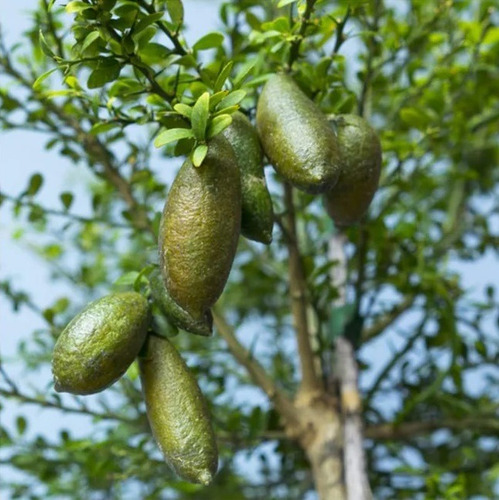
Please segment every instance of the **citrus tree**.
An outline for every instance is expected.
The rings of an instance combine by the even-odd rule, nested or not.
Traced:
[[[90,301],[108,293],[134,290],[150,298],[150,274],[157,266],[161,215],[171,181],[185,158],[200,170],[209,154],[208,141],[222,134],[239,111],[253,123],[262,86],[277,73],[286,73],[323,116],[354,113],[368,121],[380,137],[383,159],[379,189],[367,214],[356,225],[334,227],[320,196],[294,188],[268,164],[265,171],[274,210],[272,241],[268,246],[240,237],[228,282],[213,310],[214,336],[173,335],[163,314],[155,310],[155,333],[168,336],[187,361],[207,401],[219,449],[219,472],[208,487],[182,481],[167,469],[150,433],[136,363],[107,391],[88,397],[57,394],[47,369],[34,386],[12,376],[8,359],[1,358],[2,405],[15,405],[17,427],[2,424],[2,485],[13,498],[316,498],[326,499],[409,498],[492,498],[497,494],[498,460],[498,351],[495,270],[481,291],[467,289],[460,271],[462,263],[479,262],[497,252],[498,224],[499,26],[495,1],[413,1],[237,0],[220,4],[218,30],[193,34],[189,45],[182,0],[91,0],[63,2],[41,0],[22,44],[0,44],[0,121],[3,135],[12,130],[29,130],[46,136],[46,148],[92,176],[84,187],[91,208],[86,215],[76,209],[71,185],[48,208],[36,199],[49,170],[35,170],[21,193],[0,192],[2,210],[10,210],[18,222],[17,239],[29,243],[53,270],[53,284],[69,282],[74,292],[41,309],[6,273],[0,289],[18,315],[29,309],[40,315],[45,325],[19,344],[18,356],[28,373],[48,367],[56,340],[69,320]],[[57,412],[62,431],[29,436],[24,411],[30,405]],[[70,414],[80,415],[86,437],[63,425]],[[308,116],[295,126],[308,127]]]

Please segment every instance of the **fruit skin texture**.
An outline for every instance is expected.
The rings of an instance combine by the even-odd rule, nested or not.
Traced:
[[[147,300],[135,291],[108,295],[91,303],[78,314],[67,326],[58,338],[53,351],[52,366],[56,391],[77,394],[92,394],[103,390],[115,382],[124,374],[139,352],[144,342],[147,332],[150,318]]]
[[[334,186],[340,173],[341,159],[337,138],[329,125],[326,117],[313,101],[309,99],[289,76],[282,74],[275,74],[267,81],[258,100],[256,120],[258,134],[266,154],[278,173],[294,186],[311,194],[323,193]]]
[[[211,336],[212,332],[213,318],[210,310],[207,310],[204,316],[198,320],[193,318],[188,312],[184,310],[171,298],[166,289],[160,271],[155,269],[150,275],[149,280],[151,291],[154,298],[163,313],[173,325],[181,329],[197,335],[206,336]]]
[[[211,426],[209,413],[203,396],[194,377],[173,345],[166,339],[150,335],[147,340],[144,355],[139,357],[139,371],[146,404],[148,418],[153,435],[167,462],[182,479],[197,483],[208,485],[216,473],[218,465],[218,455],[215,437]]]
[[[241,207],[241,188],[240,175],[233,149],[224,137],[218,135],[209,142],[207,155],[202,165],[196,169],[188,159],[181,167],[173,183],[163,212],[159,234],[160,267],[167,291],[175,302],[197,320],[204,318],[207,310],[214,304],[222,292],[228,277],[235,254],[240,231]]]
[[[330,117],[330,125],[337,133],[341,154],[344,160],[344,165],[337,184],[324,197],[325,209],[338,227],[345,227],[357,223],[366,212],[373,198],[378,186],[382,159],[381,145],[377,134],[364,119],[357,115],[345,114]]]
[[[270,244],[272,240],[272,232],[274,220],[272,202],[265,180],[263,165],[263,153],[257,133],[253,126],[246,116],[242,112],[237,112],[232,115],[232,124],[223,131],[223,135],[230,143],[235,153],[241,174],[242,200],[241,232],[246,238],[266,244]]]

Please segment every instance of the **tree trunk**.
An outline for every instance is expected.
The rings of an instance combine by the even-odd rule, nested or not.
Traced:
[[[299,424],[298,439],[307,456],[310,463],[316,489],[320,500],[346,500],[343,478],[342,433],[342,425],[339,413],[337,401],[323,393],[309,394],[299,394],[295,402],[297,420]]]

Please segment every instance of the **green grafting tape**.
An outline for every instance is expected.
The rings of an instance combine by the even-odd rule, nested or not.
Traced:
[[[337,307],[331,309],[331,312],[329,318],[327,336],[329,342],[333,342],[338,336],[344,335],[345,331],[345,327],[350,321],[352,315],[354,311],[354,304],[345,304],[345,305]]]

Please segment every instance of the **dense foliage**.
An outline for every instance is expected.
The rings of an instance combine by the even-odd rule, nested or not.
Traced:
[[[22,242],[29,242],[52,269],[54,283],[69,282],[75,291],[43,309],[4,272],[0,290],[20,315],[28,308],[39,313],[46,323],[19,346],[18,355],[28,372],[41,370],[36,388],[9,377],[9,363],[2,358],[0,388],[3,405],[16,405],[17,429],[2,427],[2,485],[14,498],[302,498],[313,489],[313,480],[303,451],[285,435],[273,405],[265,400],[244,366],[259,361],[272,381],[289,395],[300,383],[289,291],[286,230],[290,207],[279,176],[266,168],[276,219],[273,242],[269,247],[241,239],[229,282],[217,306],[231,327],[209,339],[181,333],[173,340],[188,361],[210,403],[221,454],[220,473],[207,489],[178,481],[167,470],[148,432],[136,366],[107,392],[87,398],[57,395],[47,369],[55,340],[69,319],[88,302],[112,290],[145,289],[144,275],[157,260],[156,244],[159,220],[169,181],[188,153],[196,164],[205,153],[204,140],[227,124],[227,117],[239,107],[253,117],[259,90],[269,74],[286,69],[325,113],[357,113],[368,119],[380,136],[383,152],[382,182],[366,219],[348,230],[348,304],[332,308],[337,293],[331,285],[328,246],[334,228],[318,198],[295,191],[293,206],[316,358],[327,383],[334,378],[333,338],[344,333],[358,349],[370,483],[376,498],[493,498],[498,486],[498,306],[495,268],[483,290],[467,290],[460,275],[460,263],[476,262],[498,251],[499,15],[492,1],[413,1],[237,0],[220,4],[220,30],[195,34],[196,42],[189,46],[184,39],[184,12],[181,0],[93,0],[62,2],[41,0],[22,43],[12,46],[0,45],[0,124],[3,134],[20,129],[45,134],[46,148],[93,174],[86,189],[92,211],[83,215],[75,209],[70,186],[48,208],[36,200],[49,169],[34,172],[22,193],[0,193],[2,210],[12,210],[19,228],[14,235]],[[63,426],[66,413],[80,414],[89,434],[75,438],[71,429],[27,438],[28,421],[22,416],[26,404],[55,409]],[[245,363],[233,355],[243,344],[248,350]]]

